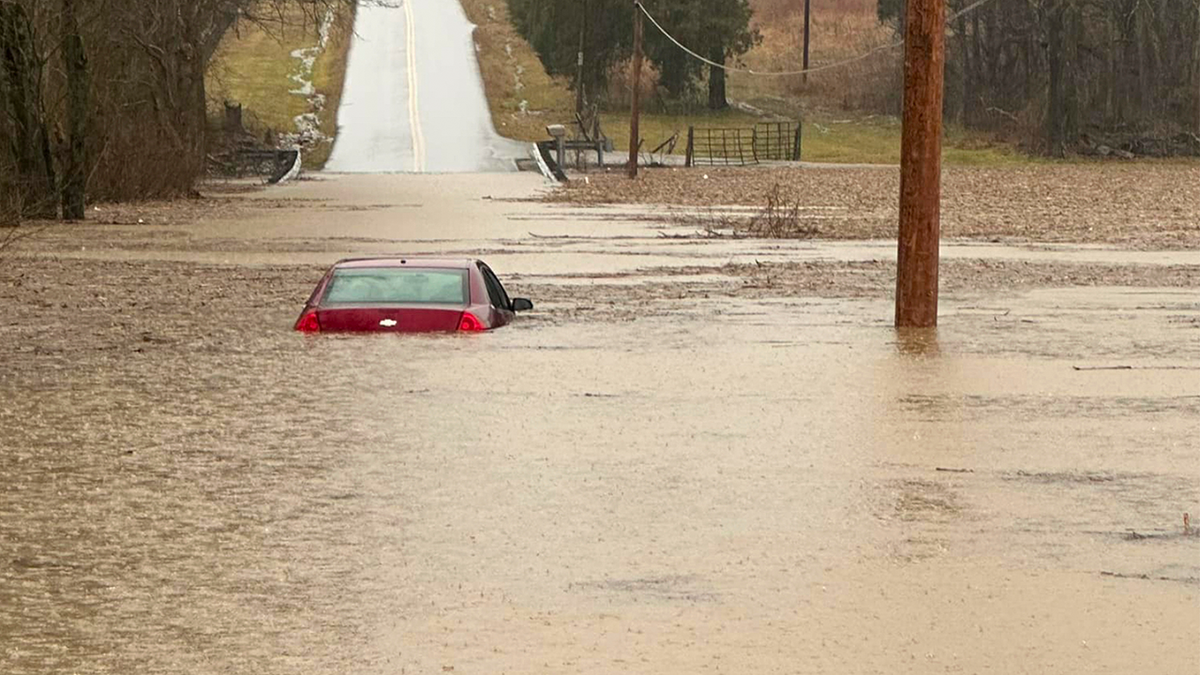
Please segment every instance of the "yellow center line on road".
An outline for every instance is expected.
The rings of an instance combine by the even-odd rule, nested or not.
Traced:
[[[405,12],[407,59],[409,94],[409,112],[413,149],[413,167],[415,172],[423,172],[425,167],[425,151],[423,134],[421,126],[419,106],[417,72],[416,35],[412,5],[413,0],[402,0]]]

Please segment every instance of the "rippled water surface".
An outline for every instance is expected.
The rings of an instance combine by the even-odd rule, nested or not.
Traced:
[[[1037,291],[1017,297],[947,300],[940,334],[896,334],[886,300],[664,298],[640,318],[563,320],[569,305],[597,298],[559,299],[501,332],[467,337],[311,337],[288,331],[311,271],[267,296],[248,290],[283,279],[249,267],[223,286],[211,270],[130,265],[111,270],[103,304],[81,288],[34,292],[29,278],[10,292],[29,309],[0,323],[0,673],[429,673],[966,672],[1185,673],[1200,670],[1200,539],[1182,531],[1183,511],[1200,520],[1200,360],[1196,294],[1174,290]]]

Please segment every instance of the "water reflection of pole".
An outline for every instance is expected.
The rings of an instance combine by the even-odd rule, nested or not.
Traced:
[[[907,0],[905,38],[904,95],[897,289],[895,323],[897,327],[932,327],[937,326],[942,112],[944,89],[944,58],[945,0]]]
[[[896,346],[898,352],[904,356],[937,358],[941,355],[937,332],[928,330],[907,328],[897,331]]]

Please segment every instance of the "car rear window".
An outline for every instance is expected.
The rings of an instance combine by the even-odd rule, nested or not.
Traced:
[[[466,305],[468,296],[466,270],[417,268],[390,268],[352,268],[335,270],[321,304],[401,303],[416,303]]]

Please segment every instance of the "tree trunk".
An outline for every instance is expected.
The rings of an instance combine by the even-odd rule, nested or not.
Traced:
[[[1082,18],[1080,9],[1073,0],[1055,0],[1049,11],[1047,31],[1047,54],[1049,74],[1046,136],[1049,154],[1056,157],[1064,157],[1069,146],[1074,144],[1079,130],[1079,87],[1077,82],[1079,45],[1082,38]]]
[[[972,39],[974,55],[973,63],[974,67],[975,87],[982,91],[987,91],[991,89],[991,70],[985,66],[983,55],[983,34],[981,30],[980,14],[977,10],[972,16]]]
[[[1064,18],[1066,56],[1065,69],[1063,74],[1064,96],[1064,112],[1065,118],[1063,126],[1064,142],[1074,146],[1079,139],[1081,110],[1080,105],[1081,70],[1080,57],[1084,31],[1082,11],[1081,5],[1075,0],[1067,0],[1067,8]]]
[[[1110,44],[1115,46],[1106,50],[1107,76],[1106,80],[1103,84],[1105,113],[1104,122],[1107,127],[1115,124],[1116,114],[1116,99],[1119,80],[1119,73],[1118,60],[1115,47],[1118,42],[1116,37],[1117,33],[1110,19],[1106,24],[1105,33]]]
[[[1120,17],[1124,67],[1121,85],[1119,120],[1122,124],[1131,122],[1137,115],[1134,104],[1138,93],[1140,73],[1138,57],[1140,51],[1137,46],[1137,2],[1128,2],[1125,8],[1125,13]]]
[[[34,71],[41,66],[36,60],[35,47],[28,17],[22,7],[14,3],[0,3],[0,76],[5,82],[5,97],[0,102],[0,111],[11,119],[14,136],[7,149],[12,154],[17,174],[15,180],[20,197],[22,216],[48,219],[56,217],[57,209],[54,197],[57,183],[52,159],[49,150],[49,140],[39,85],[40,73]]]
[[[68,136],[63,168],[63,184],[61,196],[63,219],[68,220],[83,220],[85,216],[86,166],[86,144],[89,90],[87,61],[75,11],[75,0],[62,0],[62,46],[64,65],[67,78],[67,118]]]
[[[204,173],[207,132],[207,105],[204,72],[205,64],[188,44],[177,50],[179,79],[177,84],[179,96],[176,114],[178,132],[182,142],[180,162],[179,167],[181,171],[172,182],[175,190],[186,191]]]
[[[727,108],[728,104],[726,92],[726,72],[721,68],[710,66],[708,86],[708,108],[712,110],[721,110]],[[722,50],[718,53],[714,54],[713,61],[724,65],[725,61],[724,51]]]
[[[974,122],[977,117],[975,113],[976,105],[975,87],[979,84],[972,60],[971,40],[968,36],[966,18],[960,16],[957,21],[958,42],[960,47],[960,56],[962,64],[960,69],[961,85],[961,94],[960,123],[966,126]]]

